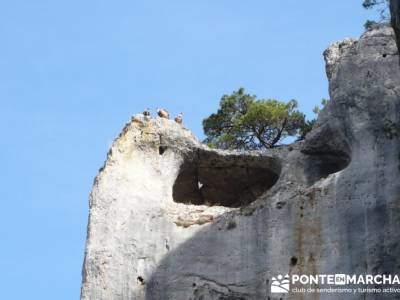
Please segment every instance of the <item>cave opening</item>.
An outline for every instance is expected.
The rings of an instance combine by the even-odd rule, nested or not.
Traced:
[[[180,203],[214,206],[239,207],[247,205],[255,200],[274,185],[279,178],[280,170],[280,164],[278,159],[264,156],[242,155],[222,155],[212,151],[200,151],[195,155],[191,155],[185,158],[181,166],[177,177],[173,186],[173,201]]]
[[[306,163],[306,167],[305,167],[308,184],[312,184],[319,180],[344,169],[348,166],[351,160],[350,156],[346,153],[338,151],[335,153],[319,153],[315,154],[307,155],[305,159]]]
[[[349,138],[347,137],[346,130],[343,128],[341,123],[331,122],[333,123],[326,123],[315,129],[314,134],[308,137],[305,142],[301,151],[304,155],[302,163],[304,169],[304,173],[307,184],[311,185],[321,179],[325,178],[346,168],[350,164],[352,155]]]

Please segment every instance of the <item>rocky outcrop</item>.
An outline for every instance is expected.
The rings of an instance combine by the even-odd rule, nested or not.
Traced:
[[[213,150],[201,144],[190,132],[174,122],[164,119],[145,120],[137,117],[128,123],[111,148],[104,166],[95,180],[90,199],[90,211],[81,296],[81,300],[146,299],[277,299],[270,292],[270,279],[278,274],[396,274],[400,268],[400,127],[400,71],[396,46],[391,28],[385,27],[365,33],[359,40],[347,40],[332,45],[325,53],[331,100],[320,116],[315,128],[304,141],[262,152],[234,152]],[[374,294],[351,294],[342,299],[376,299]],[[289,295],[285,299],[315,299],[316,295]],[[337,294],[325,294],[321,299],[339,299]],[[385,294],[378,299],[393,299],[393,295]]]
[[[390,7],[391,21],[391,25],[395,33],[396,40],[398,51],[400,51],[400,0],[390,0]]]

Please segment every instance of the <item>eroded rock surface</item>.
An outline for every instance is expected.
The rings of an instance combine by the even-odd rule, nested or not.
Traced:
[[[271,277],[280,274],[397,274],[400,268],[400,128],[400,69],[393,31],[387,27],[367,32],[358,40],[347,40],[332,45],[325,53],[330,89],[331,101],[321,115],[315,128],[304,141],[263,152],[233,152],[212,150],[199,143],[191,133],[172,121],[161,119],[147,121],[136,118],[128,124],[113,144],[104,167],[96,178],[90,198],[90,211],[81,300],[174,299],[314,299],[314,295],[271,295],[269,287]],[[347,295],[342,299],[376,299],[374,294]],[[325,294],[320,299],[341,299],[339,294]],[[395,299],[389,293],[378,299]]]
[[[390,7],[391,21],[391,25],[395,33],[395,34],[397,45],[398,50],[400,51],[400,0],[390,0]]]

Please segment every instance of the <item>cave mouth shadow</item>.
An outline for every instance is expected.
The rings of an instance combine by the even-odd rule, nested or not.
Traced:
[[[235,208],[247,205],[255,200],[274,185],[279,178],[281,169],[279,160],[276,158],[258,155],[230,154],[223,155],[215,151],[198,150],[200,151],[185,155],[178,174],[173,186],[173,199],[175,202],[188,204],[213,206],[216,205]]]
[[[320,153],[306,154],[305,160],[306,164],[305,171],[306,176],[308,185],[311,185],[322,178],[325,178],[332,174],[336,173],[344,169],[349,165],[351,161],[351,157],[347,153],[338,151],[337,153]]]

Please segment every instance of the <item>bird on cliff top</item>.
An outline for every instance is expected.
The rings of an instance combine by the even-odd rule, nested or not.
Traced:
[[[146,109],[143,113],[144,116],[146,117],[150,117],[151,113],[150,114],[150,110],[151,109],[147,108]]]
[[[183,123],[183,114],[182,112],[178,114],[175,118],[176,119],[174,119],[176,123],[181,124]]]
[[[158,108],[157,111],[157,113],[159,117],[169,119],[169,115],[168,111],[162,108]]]
[[[147,121],[151,119],[151,115],[150,110],[151,109],[147,108],[146,109],[143,113],[144,119]]]

